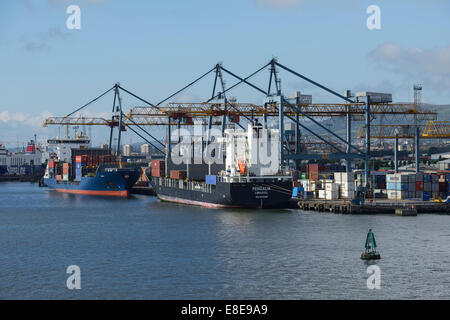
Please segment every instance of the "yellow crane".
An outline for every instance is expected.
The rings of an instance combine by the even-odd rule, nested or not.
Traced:
[[[404,124],[371,125],[371,138],[382,139],[393,139],[397,138],[402,139],[413,139],[415,136],[415,131],[418,126],[419,130],[419,135],[420,139],[450,139],[450,121],[429,121],[425,124],[414,125]],[[365,126],[363,125],[358,129],[357,138],[365,138]]]

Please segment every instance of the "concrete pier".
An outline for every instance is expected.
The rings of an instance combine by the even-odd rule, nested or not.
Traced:
[[[299,199],[297,203],[298,207],[302,210],[308,211],[329,212],[345,214],[395,214],[405,216],[414,216],[420,213],[431,213],[450,214],[450,204],[441,202],[423,201],[408,201],[410,200],[399,201],[381,200],[379,199],[371,203],[367,201],[363,204],[359,205],[354,204],[350,201],[340,200],[307,199],[307,200]]]

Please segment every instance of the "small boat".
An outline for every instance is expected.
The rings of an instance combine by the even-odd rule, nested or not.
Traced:
[[[371,229],[370,228],[366,238],[365,246],[365,250],[366,251],[361,254],[361,259],[366,260],[373,260],[380,259],[381,257],[379,253],[377,252],[376,248],[376,244],[375,237]]]

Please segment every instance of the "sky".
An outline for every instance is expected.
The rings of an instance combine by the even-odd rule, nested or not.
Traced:
[[[39,140],[57,135],[57,127],[42,128],[45,117],[66,115],[119,82],[125,88],[153,103],[157,103],[219,63],[239,76],[246,76],[274,58],[284,65],[340,93],[344,90],[390,92],[396,102],[413,101],[412,85],[416,83],[423,84],[423,101],[432,104],[450,104],[450,0],[419,0],[200,0],[133,1],[115,0],[1,0],[0,5],[0,141],[11,147],[30,139],[36,133]],[[297,91],[313,95],[313,102],[342,102],[285,71],[280,71],[282,91],[287,97]],[[214,78],[212,74],[195,86],[175,97],[172,101],[201,102],[210,98]],[[113,94],[109,94],[83,111],[83,115],[108,117],[112,104]],[[228,93],[241,102],[262,103],[264,96],[252,88],[240,86]],[[81,29],[67,29],[66,22],[70,15],[65,10],[73,3],[81,8]],[[370,15],[366,11],[370,5],[380,6],[381,30],[368,30],[366,23]],[[108,131],[106,127],[96,127],[93,132],[94,143],[104,143]],[[269,71],[265,70],[251,80],[260,87],[267,88]],[[142,103],[123,93],[123,106],[125,110]],[[126,132],[124,138],[125,143],[141,141],[134,133]],[[225,75],[226,86],[231,86],[236,80]],[[161,128],[151,128],[150,132],[162,136]]]

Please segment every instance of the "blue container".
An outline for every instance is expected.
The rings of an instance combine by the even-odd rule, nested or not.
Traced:
[[[431,182],[432,180],[431,175],[424,175],[423,178],[424,178],[424,182]]]
[[[431,198],[431,192],[423,192],[423,200],[425,201],[429,201]]]
[[[399,189],[396,190],[403,191],[408,191],[408,183],[398,183]]]
[[[398,190],[397,187],[397,183],[395,182],[387,182],[386,186],[387,190]]]
[[[293,187],[292,193],[292,197],[298,197],[298,190],[299,192],[298,187]]]
[[[217,176],[215,175],[206,175],[205,178],[206,184],[215,185],[216,185],[217,181]]]

